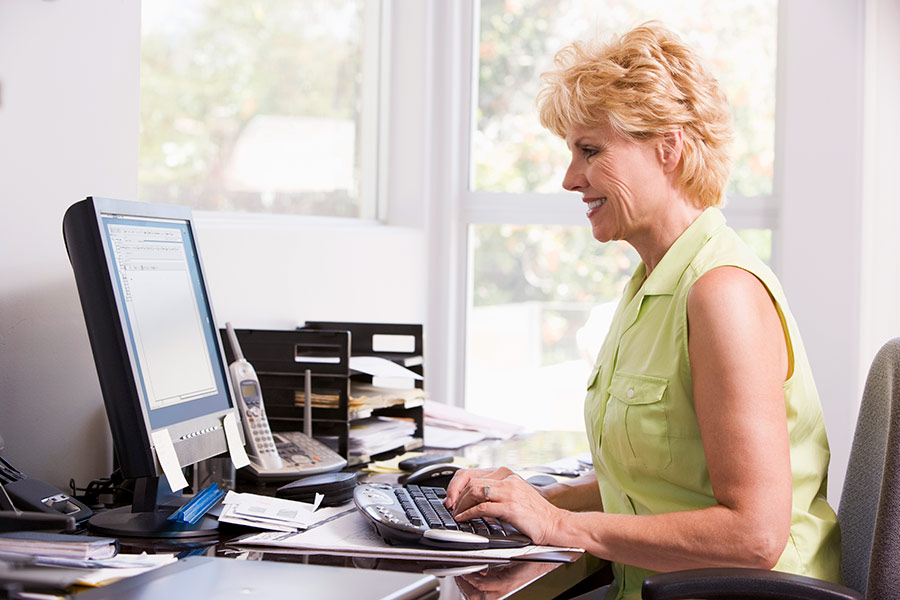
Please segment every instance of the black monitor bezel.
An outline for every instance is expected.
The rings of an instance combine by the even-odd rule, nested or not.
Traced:
[[[187,224],[197,262],[198,272],[211,322],[218,361],[214,367],[220,370],[227,407],[169,426],[180,464],[183,467],[227,451],[227,442],[221,424],[223,417],[231,411],[238,424],[240,419],[231,387],[221,339],[219,335],[191,210],[186,207],[91,197],[75,204],[67,211],[63,226],[67,250],[73,267],[118,461],[124,476],[130,478],[155,477],[163,474],[156,458],[152,435],[153,429],[140,382],[136,374],[136,362],[131,345],[125,334],[127,323],[123,310],[103,220],[105,215],[118,215],[130,218],[178,220]]]

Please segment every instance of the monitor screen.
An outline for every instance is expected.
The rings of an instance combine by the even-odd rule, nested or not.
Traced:
[[[177,219],[151,219],[101,212],[104,240],[111,253],[112,272],[121,307],[132,366],[138,378],[142,400],[153,431],[190,419],[230,408],[231,404],[208,299],[202,282],[190,222]]]
[[[224,415],[235,410],[219,334],[205,281],[191,211],[185,207],[89,198],[70,207],[63,221],[64,237],[75,276],[119,464],[126,478],[161,476],[152,434],[164,429],[169,433],[182,467],[227,451],[223,422]]]

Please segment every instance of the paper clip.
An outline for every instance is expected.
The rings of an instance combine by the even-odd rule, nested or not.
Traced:
[[[171,514],[168,518],[169,520],[187,524],[195,524],[212,508],[225,496],[225,492],[219,489],[217,483],[212,483],[206,488],[183,506]]]

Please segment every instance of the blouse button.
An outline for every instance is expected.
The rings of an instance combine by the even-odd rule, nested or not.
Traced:
[[[632,398],[634,395],[634,391],[633,389],[629,389],[627,392],[627,396],[628,398]]]

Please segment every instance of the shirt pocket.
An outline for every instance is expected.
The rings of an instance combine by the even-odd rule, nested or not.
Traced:
[[[609,388],[609,399],[604,420],[603,437],[604,451],[612,454],[611,458],[623,464],[653,470],[663,470],[670,464],[671,460],[666,399],[667,379],[649,376],[614,373]]]
[[[603,417],[604,407],[603,399],[599,389],[598,381],[601,368],[601,364],[596,364],[593,368],[588,378],[586,386],[586,395],[584,405],[584,416],[585,426],[591,452],[595,458],[599,449],[601,426]]]

